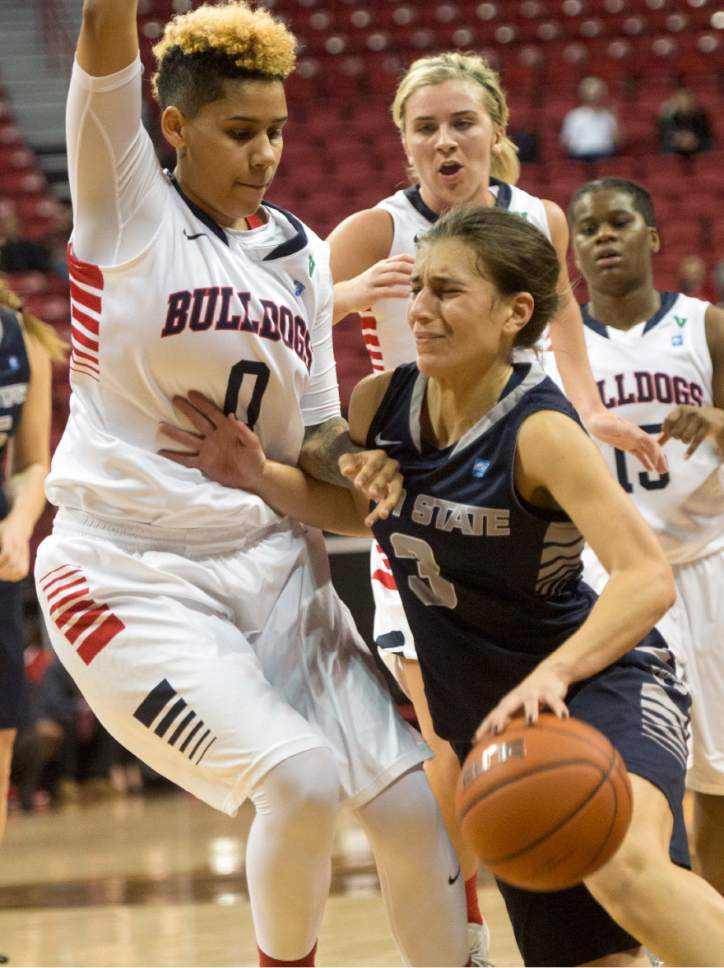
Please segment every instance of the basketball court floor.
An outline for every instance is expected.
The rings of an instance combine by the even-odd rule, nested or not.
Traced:
[[[137,797],[107,799],[32,815],[11,814],[0,854],[0,953],[7,955],[11,966],[217,966],[255,966],[256,953],[244,873],[245,839],[253,813],[248,803],[233,820],[183,793],[174,791]],[[335,845],[332,888],[320,935],[317,962],[318,966],[391,966],[400,964],[385,918],[372,856],[364,833],[348,815],[341,814]],[[480,905],[492,930],[491,961],[500,968],[522,965],[503,903],[491,877],[482,870],[478,886]],[[691,803],[686,799],[687,821],[691,820]]]
[[[0,854],[0,950],[13,966],[200,966],[256,965],[256,952],[244,875],[244,846],[252,811],[246,806],[235,820],[226,817],[181,792],[167,793],[65,806],[58,811],[32,815],[11,814]],[[385,918],[372,858],[364,832],[344,814],[339,823],[336,841],[332,890],[321,931],[317,963],[321,966],[384,966],[400,964]],[[480,874],[479,899],[493,931],[492,961],[500,967],[521,964],[500,895],[487,874]]]

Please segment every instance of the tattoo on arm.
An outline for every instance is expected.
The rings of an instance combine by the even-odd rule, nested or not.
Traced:
[[[304,440],[299,460],[299,467],[307,473],[318,480],[347,488],[351,487],[351,481],[341,474],[338,467],[339,457],[346,453],[356,453],[365,449],[352,442],[349,435],[347,422],[341,417],[335,417],[321,424],[306,428]]]

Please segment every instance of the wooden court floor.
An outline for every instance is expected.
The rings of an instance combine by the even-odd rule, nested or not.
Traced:
[[[256,965],[256,952],[244,875],[244,847],[251,814],[246,808],[233,821],[183,793],[175,792],[65,806],[57,811],[31,815],[11,814],[0,854],[0,952],[8,956],[10,966],[193,966]],[[332,891],[320,935],[317,963],[321,966],[384,966],[400,964],[385,918],[372,859],[364,832],[345,816],[337,828]],[[483,874],[479,886],[480,903],[493,932],[491,959],[500,967],[521,964],[501,898],[491,880]]]

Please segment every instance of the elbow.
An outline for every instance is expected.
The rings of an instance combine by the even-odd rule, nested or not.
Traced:
[[[676,588],[671,567],[662,556],[659,562],[652,568],[649,580],[647,584],[651,597],[651,606],[656,615],[655,621],[659,620],[673,605],[676,599]]]
[[[102,35],[108,29],[108,25],[116,22],[118,18],[117,4],[117,0],[84,0],[82,13],[83,31],[92,38]]]

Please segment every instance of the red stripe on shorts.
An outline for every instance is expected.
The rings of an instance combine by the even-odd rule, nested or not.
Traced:
[[[97,655],[120,632],[126,627],[114,614],[110,613],[101,624],[96,627],[86,638],[78,649],[78,654],[87,666]]]
[[[391,590],[397,590],[397,586],[392,575],[381,569],[378,569],[373,572],[371,577],[373,581],[379,581],[382,585]]]

